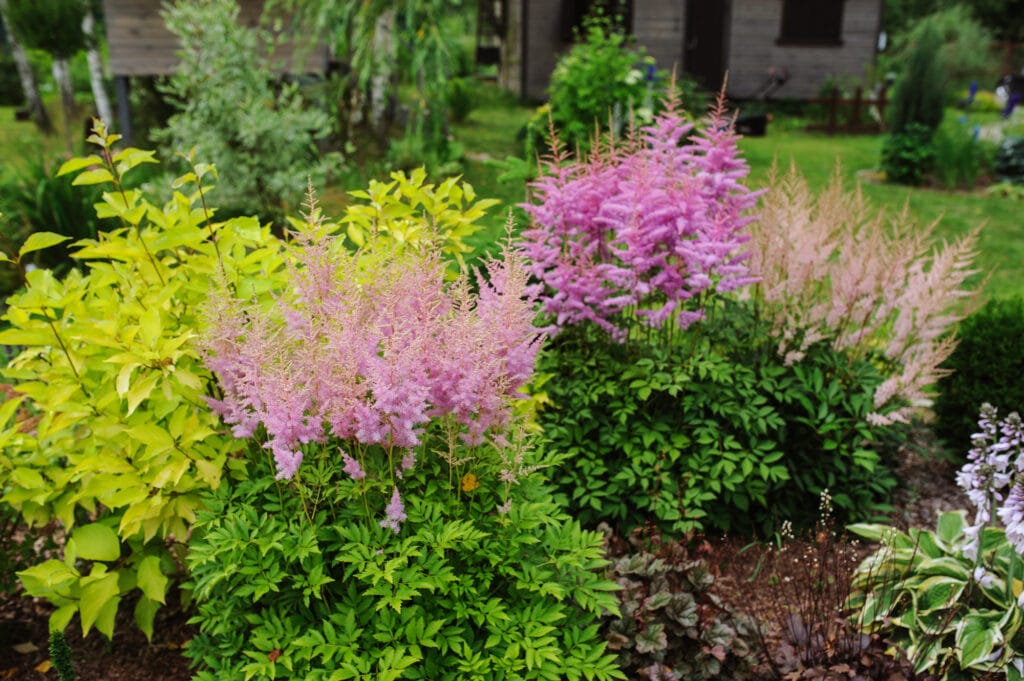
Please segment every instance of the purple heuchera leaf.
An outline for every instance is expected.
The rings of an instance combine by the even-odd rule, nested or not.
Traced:
[[[569,160],[557,151],[546,165],[546,172],[530,186],[535,202],[523,206],[532,219],[532,227],[524,232],[524,249],[531,262],[531,273],[543,284],[539,296],[543,310],[553,318],[552,330],[591,321],[618,339],[625,335],[617,316],[630,309],[652,326],[661,327],[671,319],[683,328],[702,318],[703,312],[692,299],[710,290],[730,291],[753,282],[742,247],[749,237],[742,232],[759,195],[741,184],[749,169],[738,153],[735,134],[720,101],[699,131],[684,119],[673,102],[651,124],[618,146],[601,145],[585,160]]]

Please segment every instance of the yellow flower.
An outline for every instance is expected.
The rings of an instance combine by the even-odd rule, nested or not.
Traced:
[[[471,492],[480,486],[477,477],[472,473],[466,473],[461,480],[461,489],[466,492]]]

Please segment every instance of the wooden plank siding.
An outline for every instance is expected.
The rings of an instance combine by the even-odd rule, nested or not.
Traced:
[[[145,76],[168,75],[174,72],[179,60],[177,55],[180,47],[175,36],[167,30],[161,15],[163,0],[104,0],[104,5],[111,71],[114,76]],[[305,63],[299,68],[293,68],[294,44],[284,43],[274,52],[274,60],[282,64],[282,70],[311,73],[324,71],[327,63],[327,49],[322,45],[309,50]],[[263,6],[263,0],[245,0],[240,3],[239,22],[252,28],[259,24]]]
[[[685,22],[685,2],[678,0],[635,0],[633,8],[633,31],[638,43],[644,47],[648,54],[655,59],[659,67],[668,70],[681,68]]]
[[[728,93],[738,99],[753,97],[765,83],[769,67],[784,68],[790,73],[789,81],[772,95],[777,98],[808,99],[816,96],[829,78],[860,78],[874,61],[883,0],[844,0],[841,46],[801,46],[777,44],[781,28],[783,0],[633,0],[633,33],[637,43],[656,59],[659,68],[684,70],[684,43],[687,2],[730,2],[724,62],[729,74]],[[525,19],[521,27],[524,83],[519,91],[526,99],[543,99],[557,59],[569,46],[560,42],[559,27],[561,0],[519,0]]]
[[[764,84],[769,67],[784,68],[790,73],[789,81],[774,93],[773,97],[805,99],[815,97],[829,78],[861,78],[875,58],[881,6],[880,0],[845,0],[842,29],[842,44],[838,46],[796,46],[775,44],[780,32],[783,0],[732,0],[731,48],[728,56],[729,92],[735,98],[753,97]]]

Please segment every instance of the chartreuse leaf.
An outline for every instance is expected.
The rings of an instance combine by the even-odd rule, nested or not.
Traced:
[[[116,532],[109,526],[97,523],[93,523],[88,525],[80,526],[74,529],[72,536],[75,542],[78,557],[86,560],[105,561],[114,561],[120,557],[120,542]]]
[[[168,579],[161,570],[159,557],[151,555],[144,558],[139,564],[137,571],[137,585],[148,599],[156,603],[165,604],[165,597],[168,584]]]
[[[103,159],[96,155],[90,155],[85,157],[77,157],[69,160],[62,164],[57,173],[57,177],[86,168],[90,166],[99,165],[103,165]]]
[[[159,608],[159,603],[143,595],[139,600],[136,605],[134,612],[134,618],[136,623],[139,628],[146,636],[148,640],[152,640],[153,630],[153,625],[156,613]]]
[[[23,257],[29,253],[47,248],[66,241],[70,240],[70,237],[65,236],[51,232],[42,231],[31,233],[19,250],[19,256]]]
[[[71,184],[78,186],[99,184],[114,181],[114,177],[108,169],[104,168],[93,168],[82,172],[75,177]]]

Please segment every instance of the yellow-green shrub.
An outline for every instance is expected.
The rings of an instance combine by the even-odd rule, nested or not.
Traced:
[[[49,559],[18,574],[28,594],[49,599],[56,607],[50,629],[62,630],[80,613],[83,633],[95,627],[110,637],[120,600],[136,596],[135,619],[140,628],[151,637],[154,618],[183,562],[184,543],[205,491],[217,488],[239,445],[208,409],[205,399],[214,386],[195,345],[200,308],[215,277],[224,276],[241,298],[257,297],[276,286],[285,269],[284,243],[252,217],[215,222],[202,183],[217,175],[212,166],[189,161],[192,171],[175,181],[173,199],[161,207],[152,203],[142,190],[124,188],[121,177],[139,164],[153,162],[153,152],[131,148],[112,150],[117,138],[98,125],[90,141],[100,146],[100,154],[68,161],[61,173],[77,173],[74,184],[106,186],[97,215],[119,219],[123,227],[77,243],[73,257],[86,264],[60,280],[47,270],[23,271],[21,257],[64,240],[61,236],[42,233],[31,236],[19,253],[10,255],[25,277],[25,289],[10,298],[0,343],[23,349],[0,374],[0,382],[11,384],[18,395],[0,408],[0,501],[13,507],[32,525],[58,521],[66,531],[63,560]],[[394,177],[393,191],[372,191],[363,198],[374,200],[372,232],[392,240],[430,225],[458,225],[438,235],[450,253],[465,251],[462,238],[472,233],[487,203],[474,201],[471,187],[447,183],[436,189],[419,174]],[[347,223],[359,224],[367,206],[357,203],[344,220],[326,226],[337,232]],[[17,416],[26,410],[35,417],[29,422]]]

